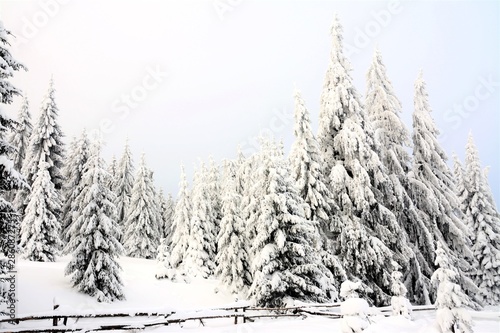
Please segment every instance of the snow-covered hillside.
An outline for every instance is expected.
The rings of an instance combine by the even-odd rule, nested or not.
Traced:
[[[218,286],[218,280],[194,279],[189,283],[174,283],[167,280],[158,280],[154,278],[156,261],[125,257],[121,257],[119,261],[123,268],[124,289],[126,300],[109,303],[98,303],[94,298],[77,292],[70,286],[70,277],[64,277],[64,268],[71,257],[66,256],[53,263],[40,263],[21,260],[18,264],[18,316],[39,313],[46,313],[52,310],[54,298],[60,307],[57,311],[67,313],[157,311],[172,311],[181,312],[218,307],[235,303],[234,297]],[[313,316],[304,319],[261,319],[252,323],[233,325],[232,319],[206,321],[204,327],[198,322],[188,322],[180,326],[159,327],[148,330],[152,332],[265,332],[273,333],[286,332],[340,332],[340,320]],[[401,317],[393,317],[371,316],[372,325],[364,332],[431,333],[438,332],[434,327],[435,311],[423,311],[413,313],[414,321],[409,321]],[[481,312],[473,313],[475,333],[500,333],[499,307],[488,308]],[[378,309],[372,309],[375,313]]]

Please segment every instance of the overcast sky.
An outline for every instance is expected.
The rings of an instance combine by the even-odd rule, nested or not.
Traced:
[[[500,102],[499,1],[399,1],[386,2],[209,0],[205,1],[92,1],[68,0],[10,1],[0,0],[0,20],[17,38],[12,41],[12,54],[29,68],[28,72],[16,74],[12,82],[27,93],[35,122],[51,75],[54,76],[60,124],[68,140],[85,128],[90,131],[100,128],[105,130],[105,159],[121,154],[128,135],[136,164],[144,151],[148,165],[155,171],[156,184],[176,196],[181,162],[185,164],[191,178],[194,163],[211,155],[218,161],[235,156],[238,143],[247,152],[255,151],[254,139],[261,131],[272,132],[278,138],[284,138],[287,152],[293,140],[293,87],[301,89],[316,130],[318,121],[319,101],[331,45],[329,32],[334,12],[338,13],[344,27],[344,44],[353,68],[352,74],[360,94],[365,92],[365,74],[370,64],[374,46],[378,45],[397,94],[403,105],[403,117],[410,130],[413,107],[413,84],[419,70],[423,69],[435,121],[442,132],[441,143],[450,156],[453,151],[463,160],[468,131],[473,131],[483,166],[491,166],[490,181],[498,205],[500,194]],[[19,97],[7,110],[16,116],[21,101]]]

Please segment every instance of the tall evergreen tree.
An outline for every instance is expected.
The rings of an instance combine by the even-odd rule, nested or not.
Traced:
[[[59,196],[64,184],[64,178],[62,174],[62,169],[64,165],[64,152],[63,133],[58,123],[58,110],[55,99],[55,91],[53,78],[51,79],[47,93],[43,99],[39,118],[31,136],[30,142],[22,172],[25,176],[29,184],[33,184],[36,175],[38,170],[39,161],[43,158],[49,165],[49,172],[51,180]],[[25,208],[29,199],[27,191],[19,191],[16,195],[15,203],[18,208],[20,213],[24,214]],[[58,219],[61,212],[57,211],[55,215]]]
[[[251,266],[253,280],[248,295],[256,301],[258,305],[275,307],[283,305],[287,298],[316,302],[326,301],[329,293],[335,294],[331,274],[322,263],[319,255],[314,246],[319,243],[319,235],[313,223],[305,218],[305,205],[296,188],[290,175],[290,171],[283,157],[283,152],[272,143],[264,142],[259,157],[260,164],[254,180],[254,188],[262,195],[256,199],[258,202],[248,222],[250,231],[255,233],[252,243],[251,250],[253,254]]]
[[[172,244],[171,263],[173,268],[179,268],[184,261],[187,249],[189,245],[190,225],[192,205],[185,172],[183,166],[181,166],[181,180],[179,186],[179,192],[177,197],[172,224]]]
[[[231,292],[237,294],[245,291],[251,282],[251,276],[248,258],[245,243],[245,225],[240,216],[240,209],[241,195],[237,193],[236,172],[236,167],[234,161],[228,161],[225,165],[224,170],[225,180],[223,189],[222,204],[222,218],[220,226],[220,231],[218,235],[218,253],[216,259],[216,274],[221,280],[221,282],[227,286]]]
[[[12,190],[27,187],[26,180],[19,174],[18,169],[13,167],[14,163],[9,157],[14,153],[14,147],[7,142],[7,137],[8,131],[14,130],[15,122],[3,112],[3,105],[12,103],[14,96],[22,95],[20,91],[8,81],[14,76],[15,72],[26,68],[12,57],[9,49],[10,45],[8,39],[11,34],[3,25],[0,20],[0,61],[2,64],[0,67],[0,176],[0,284],[0,314],[7,314],[7,303],[12,303],[13,300],[8,298],[8,289],[7,272],[14,269],[10,263],[9,259],[14,259],[18,251],[17,242],[19,231],[19,225],[20,219],[14,207],[7,198]]]
[[[82,178],[85,171],[84,168],[88,159],[90,154],[89,149],[90,142],[88,138],[85,129],[81,134],[80,138],[70,145],[70,149],[68,153],[68,158],[64,170],[64,176],[66,180],[66,184],[64,187],[64,198],[65,198],[62,210],[61,220],[63,241],[64,240],[67,244],[73,236],[69,231],[70,227],[78,217],[77,215],[80,209],[78,206],[77,198],[83,190]]]
[[[492,205],[488,199],[487,181],[481,168],[479,156],[478,152],[471,134],[470,133],[466,147],[465,172],[463,179],[465,191],[460,198],[462,203],[462,208],[465,215],[465,220],[467,224],[472,231],[471,235],[472,243],[472,251],[476,260],[472,271],[472,276],[475,282],[480,289],[480,297],[482,302],[486,304],[500,304],[500,216],[495,206]]]
[[[60,224],[57,219],[56,212],[60,211],[61,203],[54,185],[50,177],[49,171],[50,165],[41,157],[37,173],[35,176],[30,195],[29,200],[21,226],[21,238],[20,245],[22,249],[22,257],[32,261],[51,262],[55,261],[55,257],[59,249],[62,245],[60,238]]]
[[[465,214],[465,207],[463,207],[463,201],[468,199],[468,193],[465,187],[465,183],[464,174],[465,171],[463,166],[457,155],[453,152],[453,174],[455,178],[455,191],[458,199],[460,200],[462,212]]]
[[[334,275],[337,289],[339,289],[341,284],[346,278],[345,272],[336,255],[333,242],[330,240],[335,239],[334,234],[338,234],[340,231],[338,227],[340,223],[337,219],[336,211],[339,209],[327,184],[322,167],[324,163],[317,140],[312,132],[309,113],[299,91],[296,91],[294,95],[295,101],[295,126],[294,130],[295,138],[289,157],[289,161],[291,168],[291,172],[300,196],[306,202],[305,211],[305,217],[314,224],[322,236],[320,244],[316,244],[316,247],[321,250],[321,254],[324,262]]]
[[[220,229],[220,225],[222,217],[221,198],[221,177],[218,165],[217,165],[212,157],[210,157],[208,166],[206,172],[206,176],[205,180],[206,186],[208,193],[209,204],[213,213],[214,235],[218,235]],[[216,247],[215,251],[217,251],[217,242]]]
[[[77,290],[96,298],[98,302],[108,302],[124,299],[123,284],[120,275],[121,268],[117,260],[123,249],[116,237],[120,232],[116,219],[116,209],[114,203],[115,196],[108,187],[109,175],[105,168],[104,161],[100,156],[100,143],[94,143],[84,169],[85,171],[82,178],[82,190],[77,199],[80,209],[78,217],[70,228],[70,232],[78,236],[72,238],[68,246],[73,255],[65,270],[65,275],[71,275],[71,282]]]
[[[339,206],[338,217],[339,225],[334,228],[340,231],[340,235],[336,237],[339,243],[337,247],[338,254],[347,273],[349,279],[361,278],[370,298],[378,305],[388,304],[390,297],[390,280],[393,258],[402,266],[410,260],[412,252],[395,216],[386,205],[395,202],[394,189],[385,169],[377,154],[379,148],[370,124],[360,103],[358,94],[353,84],[350,74],[350,64],[344,56],[342,48],[342,27],[335,16],[331,33],[333,42],[330,60],[321,96],[318,138],[326,167],[325,171],[329,178],[333,198]]]
[[[108,171],[111,177],[110,183],[108,185],[109,188],[112,189],[113,193],[115,191],[114,187],[116,176],[117,178],[117,171],[118,167],[116,157],[117,156],[113,155],[110,162],[109,163],[108,167]]]
[[[215,243],[216,239],[215,230],[215,221],[217,215],[212,205],[212,201],[208,178],[209,173],[204,163],[202,163],[199,170],[195,174],[193,182],[192,199],[192,213],[190,223],[190,231],[188,245],[185,258],[185,267],[192,275],[206,278],[214,273],[215,267]]]
[[[485,168],[484,168],[483,172],[484,178],[485,179],[484,186],[487,197],[488,200],[492,207],[498,212],[498,209],[492,193],[491,188],[488,181],[488,176],[490,168],[489,166]]]
[[[451,264],[459,269],[459,284],[469,296],[476,295],[479,290],[468,276],[473,258],[469,243],[470,231],[462,221],[463,215],[460,211],[460,205],[455,193],[455,187],[451,171],[446,163],[447,157],[437,139],[439,133],[430,114],[431,110],[428,100],[425,83],[421,71],[415,83],[413,123],[413,173],[411,180],[416,195],[413,199],[418,208],[426,213],[427,219],[426,224],[435,226],[433,235],[436,242],[441,243],[443,250],[448,252]]]
[[[11,136],[10,141],[12,145],[16,150],[13,155],[14,167],[17,170],[21,170],[26,156],[29,145],[30,138],[33,130],[33,126],[31,122],[31,115],[29,111],[29,103],[28,99],[25,95],[23,98],[23,102],[18,114],[17,123]]]
[[[387,75],[380,50],[376,49],[367,76],[366,110],[374,131],[376,140],[380,143],[379,156],[386,169],[393,186],[396,200],[387,203],[389,208],[395,215],[412,245],[414,256],[410,261],[411,269],[405,266],[406,275],[405,279],[410,298],[416,303],[430,303],[429,293],[432,289],[430,285],[430,278],[434,270],[434,245],[432,227],[425,224],[425,214],[413,204],[411,188],[408,176],[411,170],[411,159],[408,152],[411,145],[410,136],[399,115],[402,108],[401,104],[395,94],[392,84]],[[418,259],[418,263],[413,262]]]
[[[115,180],[115,182],[112,187],[116,196],[115,206],[117,207],[118,217],[117,221],[124,234],[125,230],[125,224],[127,219],[129,206],[134,182],[134,170],[132,156],[129,145],[127,140],[124,151],[119,163]]]
[[[164,194],[163,189],[160,189],[158,196],[160,215],[160,228],[161,238],[165,238],[165,245],[170,248],[172,235],[171,232],[172,221],[174,212],[175,203],[170,192],[166,198]]]
[[[152,180],[151,171],[147,168],[144,155],[143,155],[135,177],[134,184],[132,190],[132,195],[127,213],[127,218],[125,224],[125,232],[123,238],[124,247],[128,256],[148,259],[152,259],[156,257],[156,252],[159,245],[160,238],[157,197]]]

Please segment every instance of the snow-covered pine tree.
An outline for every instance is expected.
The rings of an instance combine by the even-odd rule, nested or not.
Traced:
[[[13,133],[11,134],[10,143],[17,149],[13,154],[14,168],[17,170],[21,170],[26,156],[29,145],[30,138],[33,130],[33,126],[31,122],[31,115],[29,111],[29,103],[28,98],[24,95],[22,105],[19,111],[17,120],[17,124],[15,124]]]
[[[185,258],[185,268],[191,275],[206,278],[214,273],[215,267],[216,244],[215,223],[216,214],[213,208],[211,195],[209,187],[208,177],[209,173],[204,163],[201,163],[200,167],[196,172],[193,180],[192,199],[192,211],[190,223],[190,233]]]
[[[161,202],[159,192],[155,185],[154,175],[154,171],[148,168],[149,182],[151,185],[152,190],[151,191],[151,195],[154,201],[154,209],[151,210],[153,214],[156,214],[155,221],[156,219],[156,225],[155,229],[157,230],[156,240],[159,247],[163,232],[163,226],[164,224],[162,216],[161,206]]]
[[[495,210],[495,211],[499,212],[491,190],[491,188],[488,181],[488,177],[490,169],[490,168],[488,165],[487,167],[483,169],[483,173],[485,181],[484,183],[484,187],[487,197],[487,198],[491,205]]]
[[[11,104],[14,96],[18,96],[22,93],[8,81],[15,72],[26,68],[20,63],[13,58],[9,50],[10,45],[8,39],[11,33],[5,29],[2,22],[0,20],[0,62],[2,63],[0,73],[0,149],[0,245],[0,315],[7,315],[6,310],[6,303],[15,301],[17,300],[8,299],[7,272],[15,268],[9,263],[9,259],[15,259],[15,256],[18,251],[17,243],[19,231],[19,225],[20,219],[14,207],[7,198],[13,189],[14,190],[27,187],[27,183],[14,166],[14,162],[9,158],[14,152],[14,147],[7,142],[8,131],[14,130],[15,122],[7,115],[3,109],[3,104]]]
[[[248,224],[247,232],[252,244],[251,248],[252,256],[251,268],[253,279],[249,292],[249,297],[255,300],[258,305],[274,307],[284,306],[287,298],[315,302],[323,302],[336,294],[332,275],[322,263],[321,258],[315,247],[320,241],[318,232],[313,223],[305,218],[304,203],[295,186],[288,167],[288,163],[284,160],[283,153],[274,142],[264,141],[259,154],[259,164],[255,174],[253,194],[259,192],[260,196],[255,198],[256,204],[252,210]]]
[[[246,158],[243,153],[240,147],[238,145],[237,156],[235,161],[236,175],[235,179],[237,187],[237,193],[242,196],[242,200],[244,198],[245,192],[250,186],[249,180],[251,177],[251,173],[253,169],[252,166],[252,158]],[[254,156],[256,155],[251,155]]]
[[[212,156],[210,156],[208,165],[207,170],[207,174],[205,179],[206,187],[208,192],[209,204],[213,212],[214,234],[216,237],[220,230],[220,225],[222,217],[221,198],[221,177],[219,167],[215,162]],[[217,241],[216,244],[215,252],[217,252]]]
[[[461,210],[465,215],[465,209],[462,205],[464,201],[468,199],[468,194],[465,187],[465,183],[464,174],[465,170],[458,156],[454,153],[452,154],[453,162],[453,173],[455,180],[455,191],[458,198],[461,204]]]
[[[480,289],[480,297],[482,302],[486,304],[500,304],[500,216],[495,206],[492,205],[488,199],[488,188],[487,181],[481,168],[478,150],[470,133],[466,147],[465,172],[462,179],[465,191],[462,192],[461,201],[466,223],[471,230],[472,250],[474,256],[476,260],[471,274],[474,281]],[[461,176],[456,172],[456,179]]]
[[[166,239],[166,245],[170,247],[171,243],[172,234],[171,232],[173,215],[174,213],[175,202],[174,202],[171,194],[169,193],[167,197],[165,197],[163,189],[159,189],[158,198],[160,204],[160,208],[161,226],[160,224],[161,237]]]
[[[149,259],[155,258],[157,249],[159,245],[160,235],[159,229],[157,197],[152,180],[151,172],[147,167],[145,161],[145,156],[143,155],[135,177],[130,203],[127,210],[127,218],[125,224],[125,231],[123,237],[123,244],[127,255],[133,257]]]
[[[38,168],[39,163],[42,158],[49,164],[49,172],[51,180],[59,197],[64,184],[64,178],[62,174],[62,169],[64,165],[64,151],[63,134],[57,120],[58,114],[58,110],[55,99],[55,91],[53,78],[51,79],[47,93],[42,102],[40,115],[31,135],[29,146],[23,167],[22,172],[29,184],[33,184]],[[25,208],[29,200],[28,195],[28,191],[18,191],[14,202],[20,213],[24,214]],[[60,211],[54,212],[57,219],[59,219]]]
[[[21,224],[21,235],[20,246],[22,250],[22,257],[32,261],[51,262],[55,261],[55,257],[62,244],[60,238],[60,224],[57,219],[56,212],[60,211],[61,203],[54,185],[52,182],[49,171],[50,165],[45,160],[42,154],[38,167],[38,171],[35,176],[24,217]]]
[[[394,189],[385,169],[378,156],[378,143],[374,138],[374,133],[361,105],[350,75],[350,64],[343,54],[342,37],[342,28],[336,15],[332,28],[332,50],[321,97],[319,121],[318,140],[325,164],[325,174],[329,175],[330,189],[339,207],[337,215],[341,224],[337,229],[341,231],[337,253],[350,279],[361,278],[368,295],[376,305],[388,304],[390,299],[390,277],[393,259],[402,265],[410,260],[412,253],[405,235],[395,216],[385,205],[395,201]]]
[[[114,155],[113,155],[109,163],[108,168],[108,173],[109,173],[111,177],[110,182],[108,185],[109,188],[114,192],[115,192],[115,189],[112,187],[114,186],[118,168],[116,156]]]
[[[382,58],[381,52],[376,48],[367,76],[366,111],[374,130],[375,138],[380,143],[379,156],[386,169],[393,186],[396,200],[387,202],[387,206],[395,215],[411,244],[414,255],[410,261],[403,263],[403,269],[410,298],[415,302],[421,304],[431,304],[428,296],[430,289],[430,278],[434,270],[434,245],[432,227],[425,224],[425,215],[413,204],[410,184],[408,177],[412,166],[409,151],[411,144],[410,136],[406,127],[399,115],[402,109],[401,103],[396,96],[391,82],[388,77]],[[408,270],[409,265],[414,266]],[[418,264],[413,261],[418,260]]]
[[[306,202],[305,211],[305,217],[314,224],[320,233],[321,237],[321,241],[317,249],[321,251],[321,255],[324,263],[330,270],[334,276],[337,289],[340,289],[340,283],[346,279],[346,274],[335,253],[335,245],[336,237],[340,232],[340,223],[336,214],[338,207],[332,198],[332,194],[328,187],[322,168],[324,163],[317,140],[312,132],[309,113],[301,96],[300,92],[297,89],[294,94],[295,104],[295,127],[294,129],[295,139],[288,159],[291,167],[291,172],[300,196]]]
[[[85,171],[84,168],[88,159],[90,154],[89,149],[90,142],[88,138],[85,130],[83,130],[79,139],[70,145],[70,149],[68,153],[68,157],[63,173],[66,180],[66,184],[64,187],[64,200],[61,217],[62,233],[62,238],[67,244],[75,235],[68,231],[78,216],[77,214],[81,211],[81,207],[76,206],[80,203],[75,199],[81,194],[83,184],[81,182],[83,175]]]
[[[123,154],[118,165],[115,181],[112,187],[116,196],[115,204],[117,209],[118,214],[117,221],[124,235],[125,230],[125,225],[128,215],[128,209],[130,202],[133,184],[134,184],[134,170],[132,156],[129,145],[127,140],[125,145]]]
[[[347,280],[341,284],[340,296],[344,299],[340,306],[340,310],[342,317],[340,325],[341,331],[343,333],[362,333],[370,324],[368,317],[369,311],[369,306],[366,300],[359,298],[358,291],[361,291],[362,287],[361,281],[355,282]]]
[[[171,266],[170,259],[170,251],[167,242],[166,238],[161,238],[159,247],[158,247],[156,260],[157,264],[155,276],[158,279],[167,279],[172,280],[175,274]]]
[[[248,224],[249,218],[257,213],[258,204],[258,200],[261,196],[261,189],[255,186],[255,179],[257,171],[261,164],[259,160],[260,154],[255,153],[246,158],[240,150],[238,153],[237,165],[238,163],[236,179],[237,187],[237,192],[241,197],[240,209],[241,213],[241,217],[245,224],[246,233],[248,237],[245,243],[249,257],[249,261],[252,262],[252,254],[250,250],[250,243],[255,236],[256,230],[251,230],[251,228]]]
[[[118,257],[123,251],[122,246],[115,236],[120,233],[116,218],[117,214],[114,203],[115,195],[108,187],[110,174],[106,171],[104,161],[100,155],[100,142],[94,142],[91,148],[89,157],[84,168],[85,172],[82,177],[82,191],[76,199],[79,203],[77,207],[80,209],[77,218],[70,228],[70,232],[76,235],[68,245],[69,250],[73,253],[72,257],[65,270],[65,275],[71,275],[71,282],[77,290],[96,298],[98,302],[108,302],[124,299],[123,284],[120,275],[121,267],[117,261]]]
[[[182,263],[184,262],[187,249],[189,245],[190,225],[192,210],[191,198],[188,187],[184,166],[181,166],[181,178],[179,186],[179,191],[173,217],[171,231],[172,229],[172,244],[171,263],[173,268],[179,268]]]
[[[437,243],[436,254],[436,264],[439,268],[432,274],[432,282],[437,286],[436,313],[436,318],[439,329],[443,333],[455,332],[466,333],[472,333],[472,320],[470,315],[464,307],[473,306],[469,301],[470,299],[462,290],[458,282],[459,273],[453,265],[448,259],[449,255],[442,247],[442,243]]]
[[[224,186],[222,189],[222,219],[220,225],[220,231],[218,235],[218,253],[216,259],[216,274],[232,293],[237,294],[245,291],[251,282],[251,275],[245,241],[245,225],[240,216],[240,209],[241,195],[237,192],[236,173],[236,166],[234,161],[226,161],[224,167]]]
[[[472,280],[468,277],[468,273],[474,260],[469,241],[470,231],[462,220],[463,216],[460,210],[460,204],[455,192],[455,185],[451,171],[446,163],[447,157],[437,139],[439,133],[431,116],[431,110],[428,100],[425,83],[421,70],[415,83],[413,123],[413,169],[412,174],[409,178],[415,195],[413,200],[419,209],[424,212],[427,219],[426,226],[435,225],[433,238],[448,252],[451,264],[459,270],[459,283],[466,293],[472,297],[478,294],[479,290]]]
[[[393,296],[392,296],[391,300],[392,314],[395,316],[403,316],[408,319],[411,319],[411,313],[412,309],[411,305],[409,301],[406,297],[407,289],[401,280],[403,275],[399,270],[393,270],[391,277],[391,288]]]

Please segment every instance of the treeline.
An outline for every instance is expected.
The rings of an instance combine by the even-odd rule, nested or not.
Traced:
[[[73,255],[65,271],[77,289],[105,302],[124,298],[118,255],[159,260],[158,278],[187,281],[190,276],[207,277],[216,276],[233,292],[255,300],[258,305],[282,306],[288,298],[319,302],[338,300],[341,282],[348,280],[359,281],[365,295],[375,305],[388,305],[391,295],[391,274],[399,271],[411,303],[428,304],[436,300],[437,285],[430,279],[446,257],[447,280],[460,286],[464,292],[463,305],[474,307],[500,302],[500,217],[471,136],[466,148],[465,166],[456,160],[453,172],[446,163],[448,157],[437,140],[438,130],[433,121],[422,72],[416,79],[412,134],[400,119],[401,105],[387,76],[380,51],[376,50],[367,75],[367,93],[363,102],[352,81],[349,63],[342,51],[342,28],[336,17],[332,29],[332,48],[321,97],[318,132],[314,135],[306,105],[299,92],[295,92],[295,142],[287,155],[283,145],[271,138],[262,138],[260,151],[248,157],[239,152],[237,159],[225,160],[220,167],[212,160],[198,166],[190,189],[183,169],[176,203],[155,188],[152,173],[143,156],[136,170],[128,143],[119,161],[113,159],[108,165],[101,157],[99,142],[90,140],[85,131],[66,148],[59,122],[53,81],[42,103],[38,122],[33,127],[26,96],[16,122],[1,113],[0,162],[2,198],[0,205],[0,232],[3,244],[7,242],[7,231],[14,226],[20,230],[19,250],[23,258],[36,261],[53,261],[60,253]],[[23,67],[10,56],[7,39],[10,34],[0,25],[0,54],[10,70],[0,81],[3,104],[11,104],[13,96],[22,94],[6,80]],[[2,275],[9,267],[2,265]]]

